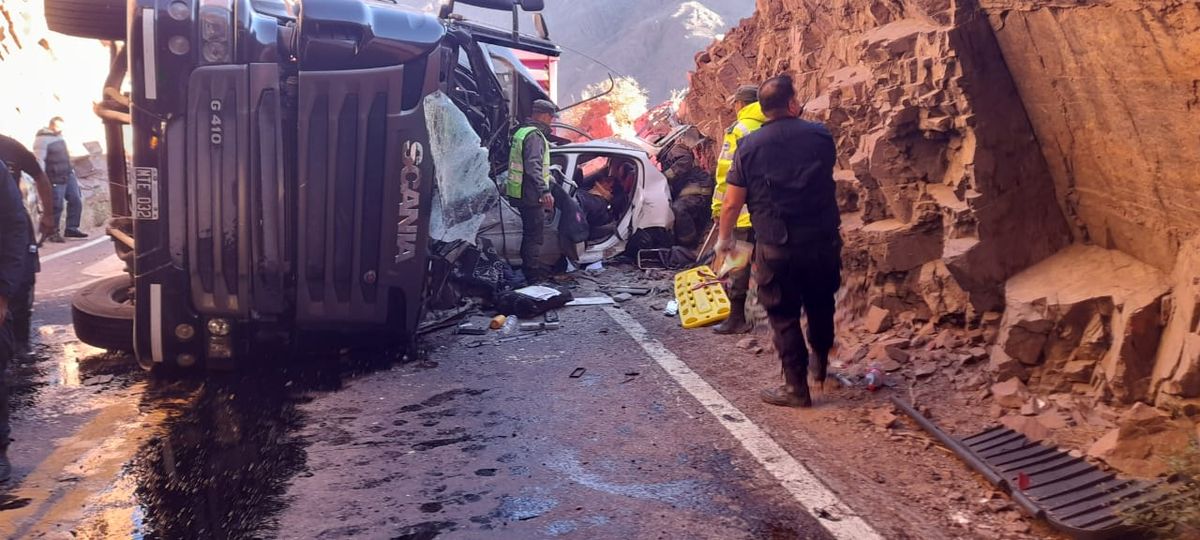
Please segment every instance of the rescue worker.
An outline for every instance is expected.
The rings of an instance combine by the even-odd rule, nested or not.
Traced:
[[[60,243],[65,242],[64,238],[85,238],[89,236],[79,229],[82,215],[82,196],[77,177],[73,168],[67,145],[62,134],[64,123],[62,117],[53,117],[46,128],[39,130],[35,139],[34,152],[39,164],[49,177],[53,185],[54,199],[54,208],[53,217],[55,225],[55,232],[45,239],[51,242]],[[64,208],[64,201],[67,215],[65,232],[59,234],[58,226],[62,224],[62,215]]]
[[[545,278],[547,273],[538,259],[544,239],[545,212],[554,209],[554,199],[551,193],[550,147],[548,137],[551,133],[551,124],[558,110],[556,105],[546,100],[536,100],[532,105],[531,118],[516,130],[511,144],[509,174],[506,184],[506,195],[518,210],[522,220],[522,241],[520,251],[524,273],[527,281],[532,283]]]
[[[614,190],[617,183],[617,177],[607,176],[598,180],[591,189],[579,192],[576,196],[589,228],[588,241],[604,239],[612,235],[616,228],[616,218],[613,211]]]
[[[7,482],[11,475],[11,465],[7,456],[9,440],[9,406],[6,370],[16,353],[12,329],[12,318],[9,311],[9,306],[21,287],[27,272],[27,254],[30,243],[29,234],[30,223],[21,194],[6,165],[0,167],[0,482]]]
[[[783,75],[764,82],[759,99],[768,121],[760,130],[743,140],[735,155],[719,227],[717,251],[723,254],[731,253],[742,208],[748,205],[754,218],[756,241],[754,273],[759,299],[770,321],[774,343],[783,367],[785,385],[763,391],[761,397],[767,403],[780,406],[805,407],[812,405],[806,373],[809,368],[809,356],[800,322],[802,313],[807,319],[808,342],[814,351],[811,373],[818,385],[824,382],[834,335],[835,292],[840,288],[841,254],[840,221],[833,177],[836,154],[834,140],[825,126],[800,119],[801,108],[792,79]]]
[[[697,165],[695,153],[704,140],[697,129],[692,127],[682,134],[660,158],[671,192],[672,201],[671,206],[675,219],[674,231],[677,244],[689,248],[696,247],[710,223],[711,217],[709,209],[712,199],[714,183],[712,175]]]
[[[40,205],[42,210],[41,215],[40,232],[44,237],[57,233],[52,208],[53,195],[51,182],[39,166],[35,157],[30,151],[14,139],[0,135],[0,160],[5,163],[14,183],[19,189],[22,173],[27,174],[34,179]],[[17,290],[8,305],[13,318],[13,332],[17,350],[20,355],[29,349],[31,333],[31,320],[36,274],[39,270],[38,248],[30,223],[29,229],[30,243],[26,257],[26,273]]]
[[[738,88],[731,98],[731,103],[737,114],[737,120],[726,132],[724,143],[717,165],[715,189],[712,200],[712,217],[717,220],[721,214],[727,191],[727,177],[733,162],[733,158],[743,138],[759,129],[767,121],[759,103],[758,88],[752,85],[746,85]],[[746,317],[745,308],[748,294],[751,271],[748,266],[731,273],[728,294],[731,304],[730,317],[713,329],[717,334],[728,335],[748,333],[753,327]],[[754,242],[754,235],[751,225],[750,212],[743,209],[737,220],[734,238],[741,241]]]

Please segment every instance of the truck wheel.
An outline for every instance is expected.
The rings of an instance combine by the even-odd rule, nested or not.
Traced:
[[[125,41],[126,27],[126,2],[122,0],[44,0],[45,16],[48,28],[53,31],[76,37],[115,41]]]
[[[75,295],[72,302],[72,316],[75,334],[80,341],[95,347],[112,351],[131,352],[134,348],[133,338],[135,310],[133,300],[131,278],[127,275],[124,274],[103,279],[86,286]]]

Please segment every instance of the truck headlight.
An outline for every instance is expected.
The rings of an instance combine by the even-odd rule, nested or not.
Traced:
[[[207,325],[207,329],[211,335],[219,337],[225,337],[230,335],[233,326],[229,320],[220,318],[209,319]]]
[[[232,0],[200,0],[199,17],[201,49],[201,55],[204,63],[209,64],[231,63],[234,49],[234,36]]]

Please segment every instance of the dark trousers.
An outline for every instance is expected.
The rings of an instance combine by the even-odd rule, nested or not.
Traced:
[[[674,229],[676,244],[690,248],[695,247],[703,240],[702,236],[706,231],[711,219],[711,196],[699,195],[690,195],[677,198],[670,204],[675,218]]]
[[[82,210],[82,193],[76,176],[73,172],[66,183],[53,185],[54,203],[54,222],[56,227],[62,223],[62,217],[65,201],[65,208],[67,215],[66,230],[78,230],[81,224]]]
[[[15,355],[15,348],[12,333],[12,320],[10,316],[0,325],[0,452],[8,448],[10,431],[9,426],[9,397],[7,371],[8,366]]]
[[[752,273],[752,268],[750,264],[733,272],[729,276],[729,283],[727,295],[732,302],[739,302],[743,303],[747,300]],[[734,236],[735,240],[754,243],[755,239],[753,229],[747,228],[735,229]]]
[[[544,240],[545,212],[541,206],[521,205],[518,209],[522,222],[522,239],[520,251],[524,273],[528,281],[544,277],[545,271],[541,265],[539,257]]]
[[[29,346],[31,336],[31,324],[35,285],[35,278],[31,277],[28,284],[19,288],[9,302],[9,308],[11,313],[12,337],[15,344],[18,349]]]
[[[825,241],[779,245],[760,243],[756,244],[754,276],[756,280],[759,300],[765,309],[772,329],[774,344],[781,362],[787,383],[794,386],[806,384],[809,355],[801,325],[802,314],[807,317],[808,343],[821,361],[826,362],[834,341],[835,295],[840,286],[841,263],[840,258],[841,242],[838,238]]]

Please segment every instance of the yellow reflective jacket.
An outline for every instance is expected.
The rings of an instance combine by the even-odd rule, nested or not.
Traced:
[[[762,111],[760,104],[756,102],[741,109],[738,114],[738,120],[728,129],[724,138],[724,144],[718,160],[716,175],[716,184],[712,202],[712,214],[714,218],[719,218],[727,186],[726,182],[728,173],[732,166],[732,161],[740,140],[747,135],[759,129],[767,120]],[[738,228],[751,228],[750,214],[747,208],[743,207],[737,223]]]

